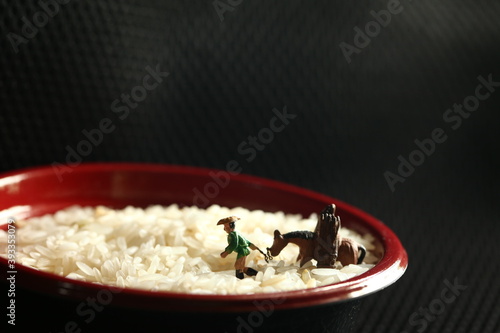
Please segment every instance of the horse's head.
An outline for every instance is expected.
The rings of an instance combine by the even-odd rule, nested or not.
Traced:
[[[274,232],[274,240],[272,246],[267,248],[268,253],[270,252],[272,256],[277,256],[281,251],[288,243],[288,240],[286,240],[277,228]]]

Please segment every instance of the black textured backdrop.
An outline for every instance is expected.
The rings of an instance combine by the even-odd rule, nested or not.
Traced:
[[[54,0],[30,1],[5,1],[1,2],[0,65],[0,171],[6,171],[29,166],[79,161],[79,157],[68,157],[68,150],[82,150],[81,161],[137,161],[193,165],[224,169],[228,160],[240,161],[243,172],[291,183],[336,197],[360,208],[384,221],[400,236],[411,261],[405,275],[391,287],[363,301],[359,314],[358,332],[500,332],[500,294],[498,249],[499,225],[499,153],[500,71],[500,1],[426,0],[376,1],[220,0],[230,9],[219,16],[212,1],[64,1],[56,8]],[[397,174],[399,154],[406,159],[418,147],[414,141],[428,139],[435,128],[443,129],[445,140],[402,182],[397,182],[393,192],[383,174],[387,171]],[[270,125],[274,109],[281,111],[296,117],[272,138],[261,134],[266,143],[251,155],[249,138]],[[355,45],[356,27],[364,30],[367,23],[372,37],[347,59],[340,45]],[[468,286],[443,309],[436,307],[447,282]],[[94,137],[95,144],[84,146],[85,131],[96,133],[103,119],[109,119],[108,132]],[[394,12],[379,31],[371,13],[389,8]],[[475,112],[462,111],[466,118],[447,110],[466,101]],[[142,88],[149,69],[162,71],[155,88],[154,80],[145,81],[150,90]],[[480,77],[494,82],[476,91]],[[138,102],[121,100],[133,91]],[[53,17],[43,15],[44,3]],[[423,314],[429,306],[438,314]]]

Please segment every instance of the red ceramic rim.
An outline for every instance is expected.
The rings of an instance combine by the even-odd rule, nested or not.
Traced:
[[[242,191],[255,191],[261,198],[251,200],[253,206],[265,202],[273,210],[282,210],[288,213],[300,213],[304,215],[320,211],[326,204],[335,203],[343,224],[354,229],[369,231],[380,243],[384,250],[383,258],[371,269],[363,274],[345,281],[331,285],[302,290],[244,295],[203,295],[168,292],[154,292],[129,288],[121,290],[110,287],[68,279],[54,274],[42,272],[19,264],[16,265],[16,283],[24,288],[49,295],[82,300],[105,292],[113,295],[113,305],[145,308],[163,311],[202,312],[234,312],[255,310],[255,305],[265,300],[273,302],[276,309],[297,308],[346,301],[365,296],[385,288],[393,283],[402,276],[408,265],[407,253],[396,235],[382,222],[366,213],[337,199],[302,188],[276,181],[243,174],[230,174],[230,185],[226,188],[228,195],[222,194],[211,202],[219,204],[221,199],[230,207],[238,203],[245,208],[245,195]],[[72,204],[78,204],[79,190],[75,187],[68,200],[57,198],[57,191],[67,190],[66,184],[82,186],[93,186],[86,183],[88,179],[98,179],[105,183],[102,187],[111,186],[106,180],[111,177],[119,176],[137,179],[139,186],[141,176],[156,175],[187,182],[195,179],[200,188],[205,184],[214,180],[213,175],[222,171],[203,168],[173,165],[134,163],[85,163],[72,167],[71,171],[63,175],[65,180],[60,183],[51,165],[19,170],[0,175],[0,223],[4,228],[9,216],[25,218],[54,212]],[[83,201],[87,204],[136,204],[135,200],[129,198],[118,192],[109,197],[96,198],[95,202],[87,196]],[[300,207],[288,207],[270,204],[266,195],[280,199],[279,194],[287,198],[294,198]],[[8,268],[6,259],[2,257],[0,261],[1,278],[6,278]],[[168,205],[171,198],[165,197],[162,202]],[[255,209],[259,206],[246,208]],[[349,216],[348,220],[343,216]]]

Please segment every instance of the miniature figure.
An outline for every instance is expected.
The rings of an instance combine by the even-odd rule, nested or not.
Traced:
[[[299,246],[299,254],[297,259],[301,266],[313,258],[318,261],[317,267],[324,268],[333,268],[337,259],[345,266],[351,264],[361,264],[366,254],[366,248],[360,244],[349,238],[339,236],[338,231],[340,228],[340,218],[335,215],[335,205],[331,204],[324,209],[321,214],[314,232],[308,231],[294,231],[282,235],[279,230],[274,230],[274,241],[271,247],[267,249],[268,254],[276,257],[289,242]]]
[[[335,215],[336,206],[333,203],[324,208],[320,215],[314,232],[317,236],[317,242],[314,252],[318,267],[334,267],[338,254],[340,244],[340,240],[338,236],[338,232],[340,228],[340,217]]]
[[[258,273],[255,269],[245,266],[246,258],[250,253],[249,248],[253,250],[257,250],[264,255],[267,263],[270,257],[264,253],[256,246],[249,241],[238,232],[235,229],[235,222],[241,219],[235,216],[230,216],[218,221],[217,225],[224,224],[224,229],[228,234],[227,241],[228,239],[228,245],[220,255],[222,258],[226,258],[233,251],[237,253],[237,258],[235,262],[236,277],[239,279],[244,279],[244,273],[250,276],[254,276]]]

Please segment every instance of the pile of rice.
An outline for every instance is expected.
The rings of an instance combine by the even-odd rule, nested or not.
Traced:
[[[263,251],[273,243],[273,231],[278,228],[282,233],[298,230],[314,230],[318,218],[314,214],[307,218],[301,216],[235,208],[231,209],[215,205],[205,209],[194,207],[179,207],[174,204],[166,207],[157,205],[143,209],[129,206],[121,210],[110,209],[103,206],[93,207],[73,206],[53,214],[18,222],[18,228],[16,232],[17,262],[26,266],[78,280],[122,287],[203,294],[241,294],[292,290],[316,287],[349,279],[370,269],[378,260],[374,253],[373,237],[369,234],[361,235],[342,227],[339,234],[352,238],[366,247],[368,251],[363,264],[343,266],[338,261],[335,269],[317,269],[313,260],[301,267],[296,262],[299,248],[291,243],[280,254],[267,264],[259,251],[252,251],[247,258],[247,265],[257,270],[257,275],[239,280],[235,277],[234,264],[236,257],[235,252],[224,259],[219,256],[227,245],[227,234],[221,226],[216,226],[217,220],[234,214],[242,219],[236,223],[236,229]],[[0,229],[0,255],[6,257],[7,233]]]

